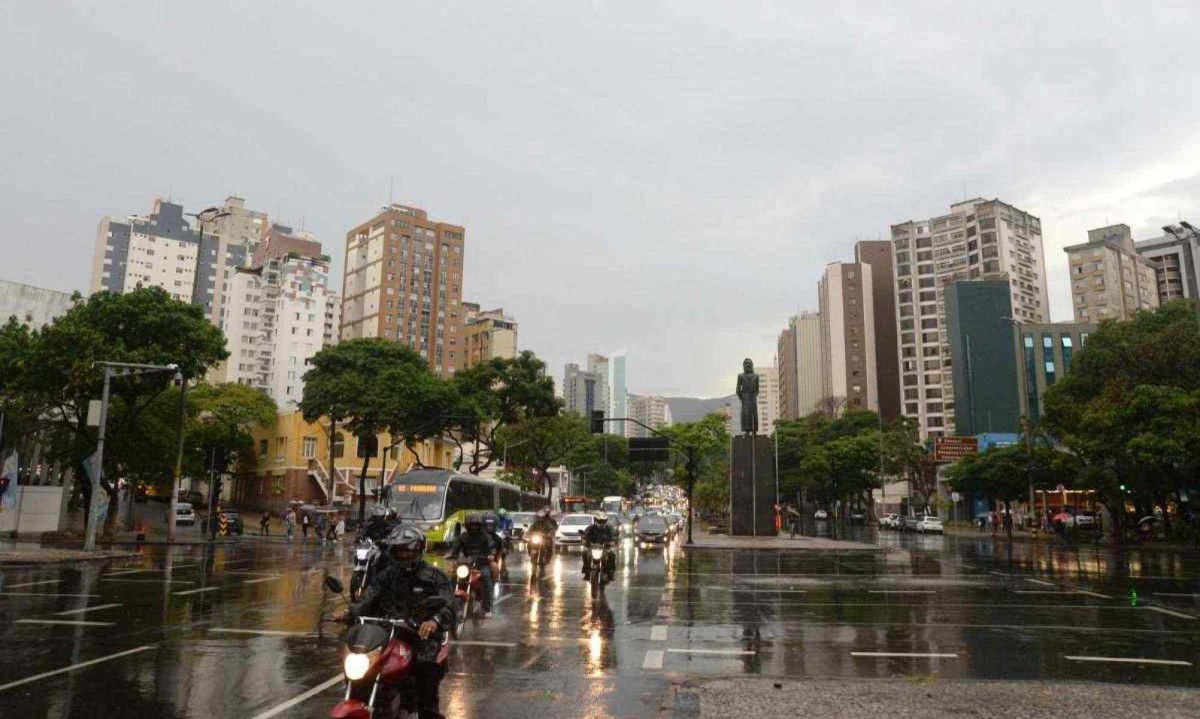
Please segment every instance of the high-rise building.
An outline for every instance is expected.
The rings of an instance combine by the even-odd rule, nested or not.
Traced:
[[[612,400],[611,367],[610,360],[607,356],[598,354],[588,354],[587,359],[587,369],[596,379],[596,397],[594,405],[594,409],[603,411],[606,418],[614,417],[612,410]],[[605,431],[615,433],[616,427],[612,424],[606,424]]]
[[[1005,279],[1009,283],[1011,310],[1009,316],[1018,322],[1044,322],[1050,316],[1040,219],[1000,201],[977,199],[953,204],[948,215],[922,220],[909,221],[892,226],[902,411],[917,420],[921,438],[947,435],[955,417],[955,401],[944,298],[945,289],[957,281],[976,279]],[[940,411],[929,410],[940,405]]]
[[[626,380],[626,355],[621,352],[611,355],[609,361],[609,388],[610,398],[609,417],[620,418],[628,417],[628,394]],[[626,422],[617,422],[609,427],[610,433],[628,436],[629,428]]]
[[[342,305],[341,338],[383,337],[406,343],[425,355],[434,371],[450,374],[461,362],[462,288],[465,229],[461,226],[430,220],[425,210],[398,204],[386,205],[376,216],[348,231]]]
[[[802,312],[793,319],[796,349],[797,416],[804,417],[815,411],[820,401],[831,394],[830,385],[830,372],[825,351],[822,330],[822,321],[820,312]]]
[[[577,363],[567,363],[564,369],[564,379],[562,387],[565,410],[579,415],[585,418],[590,418],[592,410],[603,410],[606,406],[602,399],[600,391],[600,379],[595,372],[581,369]]]
[[[4,324],[11,318],[33,329],[39,329],[66,313],[73,305],[72,294],[14,282],[0,280],[0,324]]]
[[[1200,297],[1200,231],[1186,221],[1163,227],[1165,234],[1161,237],[1135,243],[1135,251],[1154,267],[1160,305],[1176,299]]]
[[[516,357],[518,323],[510,316],[505,315],[502,308],[483,311],[477,303],[463,302],[465,324],[462,333],[462,351],[460,368],[466,369],[496,357],[509,359]]]
[[[899,361],[897,349],[896,301],[893,284],[894,268],[892,243],[886,240],[857,242],[855,246],[855,262],[869,266],[871,270],[871,285],[874,344],[876,352],[875,363],[875,375],[878,398],[878,409],[884,419],[891,420],[900,416],[900,390]]]
[[[872,269],[870,265],[861,263],[830,263],[826,267],[818,286],[823,351],[829,374],[829,396],[845,402],[845,408],[852,410],[876,410],[878,405],[876,381],[876,351],[874,333]]]
[[[1105,319],[1130,319],[1137,311],[1153,309],[1159,305],[1158,288],[1154,266],[1145,258],[1136,253],[1129,225],[1119,224],[1088,231],[1088,242],[1064,248],[1069,260],[1074,316],[1077,321],[1096,322]]]
[[[328,290],[329,260],[321,251],[321,244],[308,233],[293,233],[290,228],[274,225],[269,229],[255,254],[251,267],[236,269],[226,282],[226,296],[219,325],[226,335],[230,357],[209,375],[214,382],[235,382],[259,388],[268,393],[285,412],[296,407],[303,396],[303,375],[311,358],[327,343],[330,307],[338,302],[337,296]]]
[[[1093,323],[1073,322],[1053,323],[1020,323],[1011,329],[1012,346],[1019,365],[1017,387],[1019,395],[1020,415],[1039,419],[1044,413],[1044,398],[1046,389],[1069,372],[1075,352],[1084,347],[1089,335],[1096,331],[1097,325]]]
[[[1020,408],[1017,387],[1017,367],[1012,345],[1010,288],[1006,280],[958,281],[947,287],[945,293],[947,331],[952,363],[953,392],[956,399],[953,427],[957,436],[973,436],[983,433],[1015,433],[1020,431]],[[929,415],[945,413],[939,399],[929,399],[925,408]],[[914,401],[905,408],[906,415],[917,416],[921,409]]]
[[[797,317],[789,318],[788,326],[781,332],[777,341],[776,365],[778,369],[779,393],[779,418],[786,420],[796,419],[800,416],[798,400],[798,379],[796,329],[796,323]]]
[[[187,219],[182,205],[157,198],[149,216],[102,217],[98,230],[92,266],[91,291],[127,292],[139,286],[158,286],[175,298],[203,306],[213,324],[219,324],[227,280],[237,268],[247,266],[266,227],[266,214],[245,209],[242,198],[229,197],[221,208],[208,208],[196,214],[200,222],[195,230]]]
[[[655,429],[659,429],[672,425],[672,418],[670,408],[665,398],[658,396],[647,396],[629,395],[628,404],[629,417]],[[629,438],[642,438],[652,436],[650,432],[640,425],[629,423]]]

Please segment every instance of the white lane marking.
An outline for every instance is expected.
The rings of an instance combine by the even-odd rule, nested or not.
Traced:
[[[207,631],[211,633],[218,633],[241,634],[269,636],[286,636],[309,637],[314,636],[312,633],[274,630],[260,630],[229,628],[211,628]]]
[[[665,655],[664,651],[660,650],[648,650],[645,655],[642,668],[645,670],[650,669],[662,669]]]
[[[1083,592],[1072,591],[1050,590],[1013,590],[1013,594],[1024,595],[1055,596],[1074,596]]]
[[[81,668],[152,649],[155,645],[145,645],[133,649],[67,666],[63,668],[31,676],[12,682],[0,685],[0,691],[36,681],[41,679],[76,670]]]
[[[111,603],[87,607],[55,613],[55,616],[63,616],[87,613],[88,612],[106,609],[123,606],[121,603]]]
[[[76,626],[114,626],[113,622],[102,622],[79,620],[30,619],[19,619],[14,623],[25,624],[69,625]]]
[[[0,592],[0,596],[31,597],[59,597],[92,598],[100,596],[95,594],[63,593],[18,592]]]
[[[495,599],[492,604],[493,608],[497,605],[510,598],[515,595],[511,594],[507,594]]]
[[[50,584],[58,584],[65,580],[59,579],[54,579],[52,580],[46,580],[14,584],[8,584],[4,586],[7,588],[17,588],[35,586]]]
[[[1071,661],[1086,662],[1136,663],[1141,664],[1163,665],[1172,666],[1193,666],[1191,662],[1176,660],[1166,660],[1147,658],[1128,658],[1083,656],[1065,656],[1064,658]]]
[[[1112,597],[1101,593],[1084,590],[1079,590],[1077,594],[1103,599],[1112,599]]]
[[[667,653],[688,654],[715,655],[753,655],[757,652],[750,650],[709,649],[691,648],[683,649],[669,648]]]
[[[650,634],[650,641],[667,641],[668,627],[665,625],[657,625],[652,627]]]
[[[172,584],[195,584],[195,582],[182,580],[150,579],[116,578],[102,578],[98,581],[107,582],[144,583],[161,584],[169,583]]]
[[[894,657],[901,658],[957,658],[957,653],[925,653],[903,652],[870,652],[852,651],[850,656],[863,657],[888,658]]]
[[[1006,576],[1004,577],[1010,576],[1009,574],[993,570],[991,570],[987,573],[998,576]]]
[[[281,575],[276,575],[272,576],[263,577],[258,579],[247,580],[241,583],[243,584],[253,584],[276,580],[281,578]]]
[[[172,592],[173,595],[180,596],[188,595],[205,592],[214,591],[220,588],[219,586],[211,586],[202,588]]]
[[[1188,598],[1200,596],[1200,594],[1190,593],[1177,593],[1157,592],[1151,593],[1156,596],[1179,597],[1188,597]]]
[[[157,571],[152,569],[128,569],[123,571],[110,572],[103,574],[102,577],[114,577],[132,574]]]
[[[934,594],[935,590],[869,590],[868,594]]]
[[[1179,618],[1188,619],[1196,619],[1195,616],[1171,610],[1156,606],[1144,606],[1144,608],[1167,615]]]
[[[485,641],[479,640],[459,640],[449,642],[452,644],[463,646],[481,646],[490,647],[513,648],[519,646],[515,643],[509,642]]]
[[[1026,578],[1025,581],[1037,584],[1044,586],[1056,586],[1054,583],[1038,579]]]
[[[252,719],[267,719],[278,715],[339,683],[344,681],[343,675],[339,673],[338,675],[287,701],[254,716]]]

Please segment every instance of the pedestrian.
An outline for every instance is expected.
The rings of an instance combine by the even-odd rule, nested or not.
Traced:
[[[301,524],[304,541],[308,541],[309,532],[311,521],[308,513],[302,511],[301,516]]]
[[[326,539],[327,528],[327,519],[325,514],[323,513],[318,515],[316,531],[317,535],[323,543]]]
[[[999,518],[996,512],[992,511],[989,515],[989,521],[991,528],[992,534],[995,535],[999,528]]]
[[[260,520],[260,536],[269,536],[270,514],[268,510],[264,510]]]
[[[788,504],[787,514],[789,515],[789,520],[791,531],[790,537],[794,539],[799,532],[800,518],[800,513],[794,504]]]
[[[284,521],[286,526],[287,538],[290,542],[294,537],[295,515],[294,510],[289,507],[284,514]]]
[[[979,528],[979,532],[982,533],[985,531],[986,527],[987,518],[985,514],[982,514],[977,517]]]
[[[1006,507],[1005,513],[1003,517],[1003,529],[1010,540],[1012,538],[1013,530],[1013,517],[1010,510]]]
[[[346,530],[346,525],[344,517],[339,517],[338,521],[334,529],[334,540],[339,541],[341,540]]]

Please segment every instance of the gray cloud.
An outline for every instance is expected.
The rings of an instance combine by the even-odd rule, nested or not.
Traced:
[[[563,362],[620,346],[628,349],[631,391],[723,394],[743,355],[770,363],[777,329],[796,308],[814,306],[816,281],[825,262],[849,257],[854,240],[884,236],[892,222],[938,213],[965,195],[998,196],[1043,217],[1056,317],[1069,316],[1062,246],[1079,241],[1088,227],[1121,220],[1146,233],[1179,214],[1197,217],[1194,188],[1200,175],[1195,8],[1187,4],[1067,2],[1048,8],[956,3],[730,3],[693,1],[668,3],[327,3],[209,2],[169,8],[160,3],[19,3],[7,9],[0,42],[0,241],[9,256],[4,277],[65,289],[83,288],[98,216],[144,211],[155,194],[170,194],[194,207],[238,192],[253,206],[314,230],[337,256],[346,230],[394,195],[468,227],[467,295],[488,305],[503,305],[522,321],[522,341],[559,370]]]

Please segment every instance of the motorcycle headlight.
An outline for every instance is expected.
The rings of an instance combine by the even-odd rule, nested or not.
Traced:
[[[599,560],[603,558],[604,551],[602,549],[594,548],[590,550],[591,552],[592,559]]]
[[[540,545],[542,541],[541,535],[535,535],[530,536],[530,543],[534,545]]]
[[[368,558],[370,550],[366,548],[360,548],[356,550],[356,558],[360,560],[364,560]]]
[[[456,570],[456,577],[459,579],[464,580],[468,578],[470,572],[468,567],[464,564],[458,566]]]
[[[344,672],[347,678],[352,681],[357,681],[363,678],[369,669],[371,664],[371,660],[369,654],[351,653],[344,658]]]

